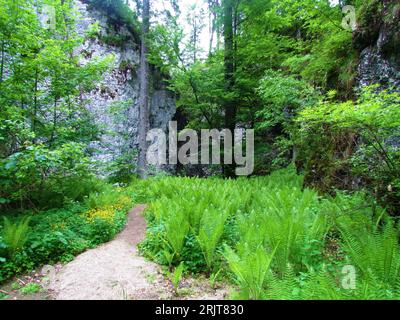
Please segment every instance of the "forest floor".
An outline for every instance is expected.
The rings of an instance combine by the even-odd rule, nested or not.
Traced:
[[[187,278],[182,281],[179,291],[179,296],[175,295],[171,284],[162,271],[161,267],[147,260],[138,253],[137,245],[145,238],[146,228],[146,223],[142,214],[145,209],[145,205],[137,205],[129,214],[127,224],[124,230],[112,241],[96,248],[83,253],[66,265],[46,266],[40,271],[35,271],[29,275],[18,278],[1,288],[2,292],[7,292],[9,300],[23,299],[38,300],[163,300],[177,299],[186,300],[194,299],[199,300],[221,300],[227,297],[229,289],[222,287],[213,290],[206,278]],[[16,282],[20,284],[29,283],[38,283],[44,288],[40,292],[23,294],[11,284]]]

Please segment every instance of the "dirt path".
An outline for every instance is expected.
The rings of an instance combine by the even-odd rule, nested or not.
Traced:
[[[146,224],[142,214],[145,209],[145,205],[137,205],[129,214],[126,228],[114,240],[99,247],[88,251],[80,255],[73,261],[65,266],[58,272],[50,277],[46,289],[51,292],[54,299],[61,300],[110,300],[133,299],[177,299],[173,295],[171,286],[162,274],[159,266],[146,260],[138,254],[137,244],[145,238]],[[212,290],[206,280],[198,280],[188,279],[183,281],[182,287],[183,296],[179,299],[223,299],[226,295],[226,289]]]

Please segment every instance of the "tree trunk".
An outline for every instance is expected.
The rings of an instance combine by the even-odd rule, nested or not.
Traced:
[[[197,35],[198,32],[197,27],[197,21],[196,12],[194,12],[193,25],[193,63],[195,64],[197,61],[197,40],[198,42]]]
[[[209,30],[210,34],[209,45],[209,56],[213,55],[212,54],[214,41],[214,36],[217,30],[217,13],[216,8],[219,6],[218,1],[214,2],[213,0],[209,0],[209,25],[210,23]]]
[[[147,151],[147,143],[146,138],[150,126],[149,115],[150,111],[149,102],[149,66],[147,58],[148,50],[146,43],[150,27],[150,0],[143,0],[142,19],[141,52],[139,78],[140,85],[139,108],[139,146],[138,169],[139,178],[145,179],[147,176],[147,161],[146,157]]]
[[[224,0],[223,4],[224,10],[224,31],[225,53],[225,72],[226,92],[232,92],[234,88],[235,81],[234,76],[234,45],[233,22],[233,0]],[[236,117],[237,109],[235,103],[232,99],[227,99],[224,104],[225,118],[225,127],[233,132],[236,126]],[[225,176],[230,177],[235,177],[235,164],[231,165],[225,165],[224,170]]]
[[[5,54],[5,41],[3,38],[1,48],[1,54],[0,71],[0,83],[4,82],[3,81],[4,64]]]
[[[32,119],[32,132],[36,134],[36,133],[37,125],[38,104],[38,94],[39,76],[39,72],[37,68],[35,71],[34,96],[34,101]],[[33,143],[36,143],[36,135],[35,136],[33,139]]]

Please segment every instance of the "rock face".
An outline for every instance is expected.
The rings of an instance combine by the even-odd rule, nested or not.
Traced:
[[[81,98],[87,101],[87,108],[93,115],[96,122],[102,129],[102,134],[99,142],[93,142],[91,146],[94,153],[94,157],[106,166],[113,160],[133,162],[136,157],[138,145],[137,140],[138,134],[139,112],[138,104],[139,84],[137,73],[139,66],[139,47],[134,35],[125,25],[114,26],[107,19],[107,15],[89,5],[85,1],[75,0],[75,6],[78,13],[77,26],[77,33],[88,38],[81,47],[77,49],[77,53],[83,55],[80,63],[84,64],[93,59],[100,58],[111,55],[113,59],[112,67],[105,73],[102,81],[95,90]],[[161,74],[152,67],[151,108],[151,128],[159,128],[166,131],[169,122],[173,117],[176,111],[175,99],[172,93],[167,90]]]
[[[400,5],[398,0],[385,0],[381,1],[374,1],[370,4],[365,6],[358,29],[354,35],[354,45],[360,52],[360,61],[358,71],[358,86],[361,87],[377,83],[381,85],[385,88],[400,88]]]
[[[400,92],[400,4],[398,0],[386,0],[380,1],[374,0],[364,8],[364,15],[358,29],[354,35],[354,45],[360,52],[360,61],[358,69],[358,80],[357,87],[360,88],[374,84],[379,84],[381,89],[391,89],[389,90]],[[397,149],[400,147],[400,137],[395,135],[386,140],[386,144],[391,147]]]

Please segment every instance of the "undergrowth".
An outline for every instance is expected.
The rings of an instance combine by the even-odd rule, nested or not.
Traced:
[[[230,180],[167,177],[135,182],[132,186],[143,191],[140,201],[150,203],[146,216],[149,224],[146,239],[141,245],[142,253],[158,263],[172,268],[184,264],[186,273],[209,275],[211,280],[217,275],[238,288],[231,297],[242,299],[395,299],[400,297],[399,286],[400,257],[397,224],[366,194],[361,192],[353,194],[339,193],[334,197],[322,197],[315,190],[303,188],[303,177],[296,174],[293,167],[273,173],[270,177]]]
[[[72,203],[62,209],[55,209],[38,213],[8,214],[4,219],[3,225],[0,224],[0,283],[18,274],[29,271],[40,265],[62,262],[68,262],[80,253],[112,239],[125,225],[127,211],[132,208],[136,195],[132,190],[117,188],[105,185],[102,191],[93,193],[80,202]]]

